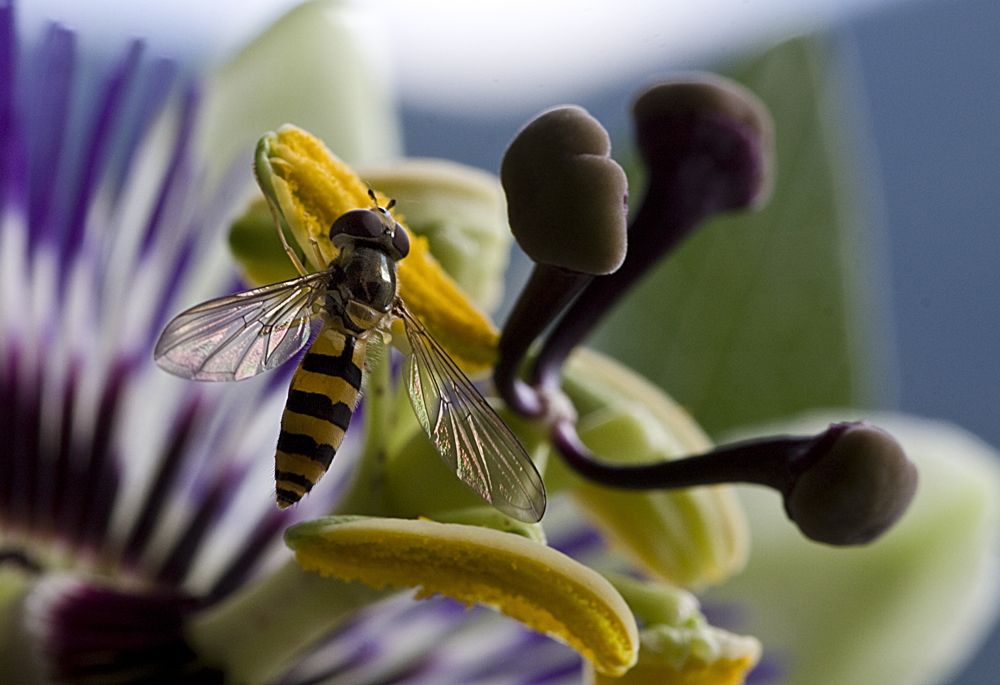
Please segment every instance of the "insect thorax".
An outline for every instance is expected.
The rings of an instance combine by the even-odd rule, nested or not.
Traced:
[[[332,286],[326,296],[325,307],[330,314],[339,317],[347,331],[356,335],[378,326],[389,312],[396,295],[396,263],[385,251],[376,247],[370,247],[358,241],[353,241],[342,247],[338,256],[330,267],[332,274]]]

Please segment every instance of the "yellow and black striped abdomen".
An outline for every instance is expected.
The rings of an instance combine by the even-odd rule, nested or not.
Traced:
[[[326,325],[312,344],[294,374],[283,414],[275,459],[276,496],[279,507],[283,509],[300,500],[325,473],[343,440],[356,405],[361,384],[366,345],[366,340],[343,334]]]

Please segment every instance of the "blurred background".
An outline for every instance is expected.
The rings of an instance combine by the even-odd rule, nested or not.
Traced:
[[[641,84],[672,69],[710,68],[745,74],[744,58],[793,35],[819,35],[808,43],[823,69],[816,78],[826,95],[819,103],[835,120],[830,129],[849,142],[836,161],[849,196],[857,199],[866,233],[862,257],[876,266],[876,276],[858,286],[870,289],[872,331],[879,341],[877,369],[863,393],[849,388],[850,398],[956,423],[1000,447],[1000,365],[996,360],[1000,307],[1000,49],[1000,4],[992,0],[942,0],[875,2],[818,0],[805,10],[794,2],[554,2],[544,18],[525,10],[533,3],[512,2],[509,25],[483,16],[466,25],[431,19],[404,2],[374,0],[360,3],[384,14],[384,46],[400,87],[405,145],[409,155],[446,157],[496,172],[505,144],[536,110],[569,101],[580,103],[603,122],[616,142],[629,140],[627,105]],[[56,18],[83,33],[88,50],[118,50],[125,35],[146,35],[153,51],[175,55],[195,66],[219,59],[294,4],[291,0],[117,2],[26,0],[18,4],[26,36],[37,36],[46,18]],[[1000,668],[1000,632],[995,632],[953,685],[995,684]],[[699,398],[670,387],[682,402],[697,409]],[[677,4],[677,17],[664,17],[660,5]],[[451,2],[431,2],[423,6],[446,11]],[[466,12],[465,2],[450,9]]]

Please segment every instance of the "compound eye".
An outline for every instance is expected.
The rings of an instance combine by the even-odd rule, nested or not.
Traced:
[[[374,212],[368,209],[355,209],[347,212],[338,217],[332,225],[330,233],[331,237],[341,234],[345,234],[353,237],[362,238],[377,239],[382,235],[384,228],[380,217]]]
[[[406,257],[409,251],[410,245],[408,235],[405,229],[397,222],[395,225],[395,229],[392,242],[394,247],[400,254],[400,259]]]

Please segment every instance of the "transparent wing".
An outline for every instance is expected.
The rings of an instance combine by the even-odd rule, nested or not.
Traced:
[[[533,463],[518,440],[465,375],[420,322],[397,301],[394,311],[404,321],[407,337],[412,349],[407,377],[410,399],[418,419],[446,464],[460,479],[497,509],[519,520],[532,523],[541,520],[546,504],[544,485]]]
[[[241,380],[277,366],[288,360],[307,343],[311,332],[311,321],[320,313],[317,305],[327,290],[329,276],[325,271],[208,301],[186,310],[169,322],[161,334],[154,350],[154,359],[161,368],[175,375],[194,380],[215,381]]]

